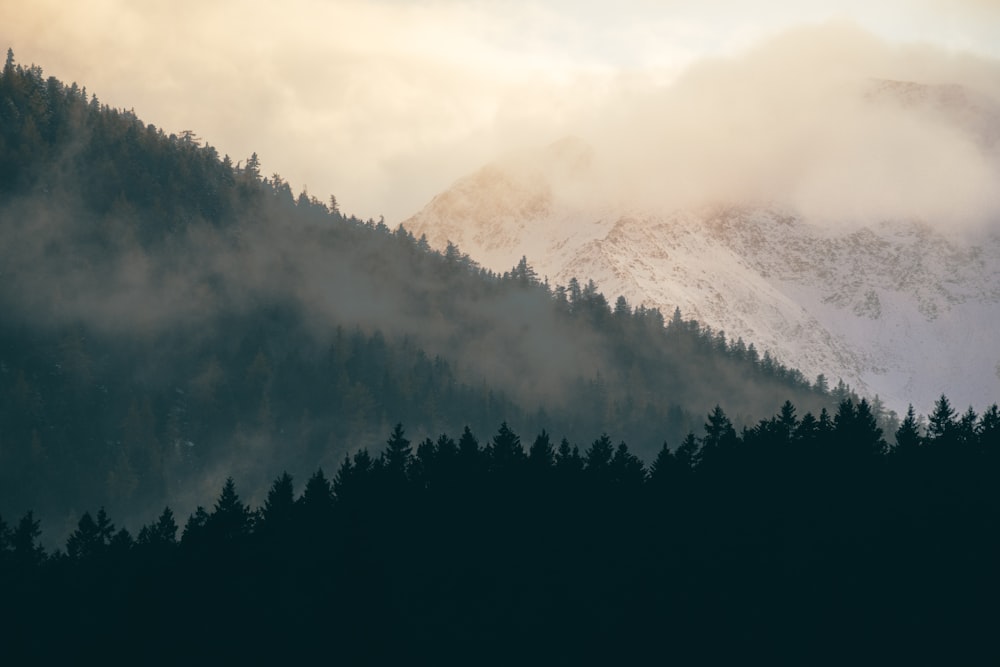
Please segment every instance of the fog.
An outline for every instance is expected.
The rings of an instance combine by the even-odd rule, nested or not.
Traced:
[[[834,23],[788,32],[738,57],[713,59],[689,68],[674,84],[656,92],[641,92],[623,100],[620,109],[602,113],[578,133],[594,146],[591,170],[579,191],[563,190],[569,200],[585,197],[631,205],[677,208],[724,203],[759,203],[782,206],[831,225],[895,218],[919,219],[948,228],[966,228],[1000,220],[1000,135],[1000,67],[997,62],[949,54],[927,46],[892,47],[848,23]]]
[[[174,133],[189,128],[237,161],[257,151],[268,168],[322,198],[335,192],[344,210],[368,218],[384,214],[391,225],[406,218],[455,180],[505,152],[544,145],[572,133],[622,150],[606,169],[632,184],[637,167],[647,183],[639,191],[665,190],[671,200],[717,193],[788,197],[802,207],[846,215],[869,205],[882,215],[917,210],[973,218],[995,203],[981,190],[991,171],[972,147],[938,131],[928,135],[923,118],[899,124],[860,109],[847,89],[870,76],[966,84],[996,98],[1000,11],[992,0],[822,1],[739,3],[727,0],[694,3],[626,0],[613,6],[555,0],[518,0],[504,4],[437,0],[241,2],[149,4],[107,0],[76,5],[40,0],[29,3],[0,2],[0,46],[12,46],[20,63],[36,62],[61,80],[80,82],[107,104],[134,109],[141,118]],[[928,188],[934,170],[913,160],[928,154],[949,167],[950,181]],[[872,184],[888,173],[899,182],[882,189]],[[856,189],[857,205],[839,193]]]

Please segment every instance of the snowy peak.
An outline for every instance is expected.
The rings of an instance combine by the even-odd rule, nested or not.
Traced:
[[[1000,356],[993,338],[1000,319],[1000,237],[989,215],[997,203],[979,185],[996,182],[999,161],[995,160],[1000,111],[989,98],[965,87],[872,79],[862,94],[861,102],[894,123],[919,115],[912,137],[933,125],[940,141],[963,143],[962,150],[941,153],[960,160],[976,154],[959,179],[917,201],[845,217],[840,201],[883,203],[891,168],[905,173],[893,182],[910,185],[905,172],[934,173],[960,163],[912,164],[936,153],[894,153],[895,143],[881,147],[893,158],[875,163],[866,151],[856,151],[860,161],[835,162],[827,179],[826,164],[812,165],[814,181],[829,190],[832,209],[799,208],[794,200],[772,198],[766,192],[752,200],[734,197],[726,204],[672,206],[644,201],[625,203],[600,196],[608,170],[602,154],[579,138],[567,138],[540,149],[502,159],[462,179],[403,224],[442,250],[449,240],[493,271],[507,271],[525,254],[538,273],[557,284],[593,279],[605,294],[669,313],[676,308],[734,339],[738,337],[811,377],[841,378],[863,393],[877,394],[900,413],[910,401],[924,412],[943,391],[958,405],[982,405],[1000,398]],[[986,212],[987,225],[955,230],[965,209]],[[838,178],[851,168],[864,168],[865,177]],[[659,173],[639,173],[640,178],[656,183]],[[955,206],[938,206],[942,196],[952,196]],[[859,182],[863,193],[840,189]],[[893,210],[919,211],[919,215],[891,214]],[[853,159],[855,152],[833,152]],[[968,181],[977,185],[957,192]]]

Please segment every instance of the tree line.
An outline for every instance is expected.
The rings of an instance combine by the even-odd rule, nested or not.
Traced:
[[[988,664],[1000,657],[993,642],[1000,548],[1000,503],[994,485],[1000,466],[1000,410],[958,414],[942,396],[923,431],[908,413],[889,446],[866,401],[842,400],[834,414],[802,415],[787,401],[776,416],[737,431],[721,407],[710,412],[700,432],[662,449],[649,466],[605,433],[582,448],[542,431],[529,444],[505,423],[484,443],[466,427],[457,440],[446,434],[413,444],[398,424],[378,455],[363,448],[344,458],[332,478],[317,469],[298,494],[287,472],[273,481],[262,505],[252,509],[228,478],[212,508],[199,508],[181,525],[169,508],[133,535],[103,512],[85,513],[62,549],[48,555],[38,544],[39,524],[30,513],[10,526],[0,522],[3,627],[8,633],[0,648],[17,663],[94,658],[107,662],[254,661],[318,658],[355,664],[392,662],[506,664],[513,662],[568,664],[649,659],[687,663],[761,659],[782,663],[834,664],[887,662]]]

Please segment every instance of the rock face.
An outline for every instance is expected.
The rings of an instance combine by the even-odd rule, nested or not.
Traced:
[[[535,153],[494,163],[460,180],[403,224],[416,235],[425,234],[431,245],[443,249],[450,241],[488,268],[507,271],[523,256],[555,285],[592,278],[610,299],[623,294],[631,304],[660,308],[668,317],[675,307],[733,338],[740,337],[810,377],[823,373],[834,384],[839,377],[865,395],[878,394],[892,410],[904,411],[909,402],[925,413],[943,391],[957,406],[973,405],[980,409],[1000,399],[1000,350],[996,333],[1000,324],[1000,235],[989,229],[963,235],[944,232],[933,221],[891,220],[843,225],[807,219],[777,205],[709,206],[685,210],[654,210],[596,202],[587,195],[587,172],[594,153],[583,140],[566,139]],[[965,90],[878,80],[868,89],[872,104],[942,109],[991,149],[996,145],[998,113],[986,103],[970,104]]]

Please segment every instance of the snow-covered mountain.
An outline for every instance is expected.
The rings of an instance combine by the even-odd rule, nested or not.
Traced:
[[[660,308],[668,317],[675,307],[733,338],[740,337],[811,377],[824,373],[834,384],[840,377],[860,392],[881,397],[893,410],[904,411],[910,402],[924,412],[943,391],[958,405],[982,406],[1000,399],[1000,353],[996,333],[1000,323],[1000,235],[986,228],[954,234],[927,220],[895,219],[838,224],[807,218],[785,205],[718,205],[669,210],[598,201],[586,195],[595,151],[581,139],[569,138],[537,151],[499,161],[459,180],[403,225],[441,249],[450,241],[483,265],[498,271],[508,270],[523,256],[553,283],[592,279],[609,298],[622,294],[633,304]],[[997,109],[960,88],[877,80],[867,88],[869,103],[935,115],[964,132],[975,134],[976,143],[991,151],[997,142]]]

